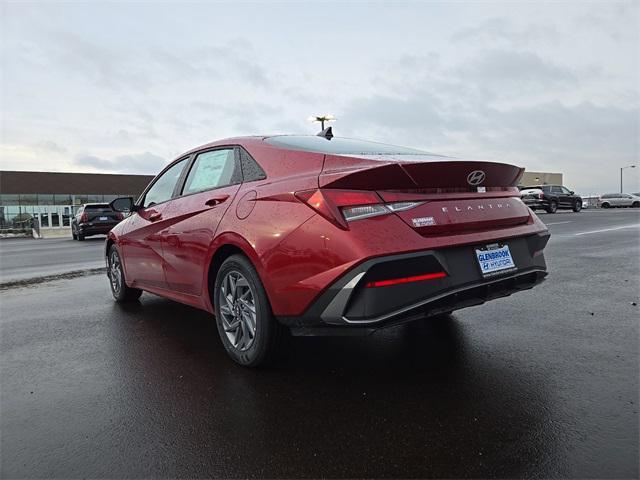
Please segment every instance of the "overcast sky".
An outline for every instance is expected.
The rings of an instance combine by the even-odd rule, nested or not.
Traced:
[[[566,185],[584,194],[618,190],[620,167],[639,163],[640,113],[640,2],[501,2],[333,3],[325,1],[286,3],[43,3],[2,1],[2,106],[1,169],[66,171],[155,173],[178,154],[194,146],[228,136],[269,133],[314,133],[319,129],[305,120],[311,113],[335,113],[334,133],[422,148],[437,153],[510,162],[535,171],[564,172]],[[640,191],[640,168],[625,170],[625,191]]]

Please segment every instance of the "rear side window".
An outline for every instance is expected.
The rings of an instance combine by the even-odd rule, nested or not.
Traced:
[[[232,147],[231,149],[222,149],[201,153],[196,158],[187,177],[183,191],[183,195],[217,188],[238,183],[241,181],[241,173],[237,165],[235,158],[235,151]]]
[[[247,182],[266,179],[266,175],[264,171],[250,155],[242,148],[240,148],[240,155],[242,170],[243,178],[244,182]]]
[[[185,158],[172,166],[157,178],[151,187],[146,193],[144,201],[144,208],[149,207],[166,201],[172,198],[174,189],[179,178],[186,164],[187,159]]]

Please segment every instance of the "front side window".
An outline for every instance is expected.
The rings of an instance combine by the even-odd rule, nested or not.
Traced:
[[[241,182],[240,181],[240,173],[236,163],[234,149],[221,149],[202,153],[197,156],[188,174],[183,191],[183,195],[212,189]]]
[[[177,182],[186,164],[187,159],[185,158],[175,164],[167,170],[157,179],[146,193],[143,205],[146,208],[166,201],[172,198],[173,192]]]
[[[557,194],[563,193],[561,188],[557,186],[552,186],[551,188],[551,192]]]
[[[570,190],[565,187],[561,187],[562,190],[564,194],[570,194],[571,192]]]

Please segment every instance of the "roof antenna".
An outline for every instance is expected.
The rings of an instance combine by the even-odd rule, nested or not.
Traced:
[[[329,139],[333,138],[332,128],[330,126],[325,129],[325,122],[334,121],[335,117],[330,114],[326,114],[322,115],[318,115],[309,117],[308,121],[315,122],[321,122],[321,131],[316,135]]]

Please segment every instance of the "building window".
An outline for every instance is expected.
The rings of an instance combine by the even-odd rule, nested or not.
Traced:
[[[51,194],[38,194],[38,205],[53,205],[54,200],[54,196]]]
[[[4,194],[0,195],[0,202],[2,205],[9,206],[16,206],[20,204],[19,199],[19,195],[15,194]]]

